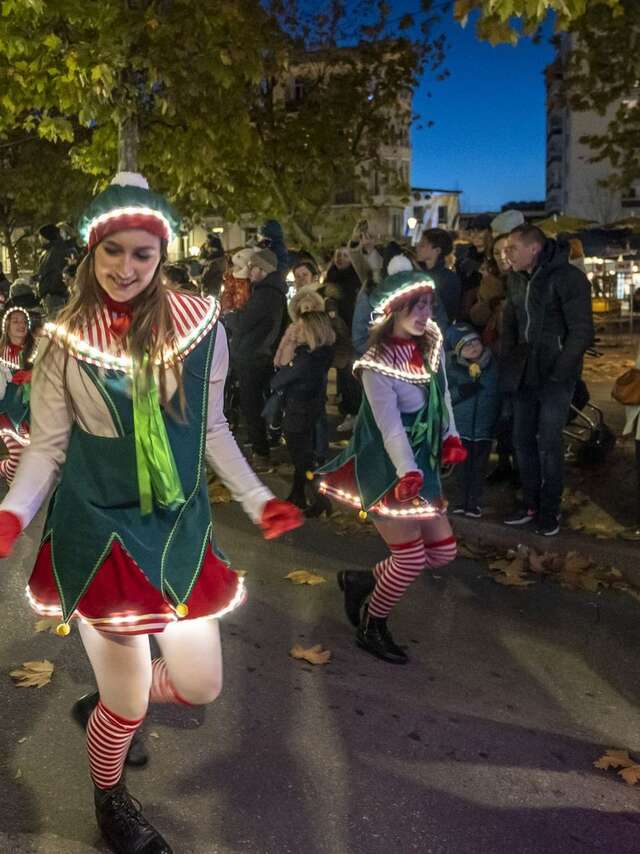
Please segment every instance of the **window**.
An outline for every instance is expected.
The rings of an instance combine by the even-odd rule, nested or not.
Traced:
[[[392,235],[394,238],[398,238],[402,237],[403,222],[403,218],[402,214],[398,213],[394,213],[392,216]]]
[[[346,205],[355,204],[355,193],[353,189],[345,189],[347,190],[338,191],[335,195],[335,199],[334,204],[339,205]]]
[[[448,207],[445,205],[438,205],[438,224],[439,226],[448,224]]]

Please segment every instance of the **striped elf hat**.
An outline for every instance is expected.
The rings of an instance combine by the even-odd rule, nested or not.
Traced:
[[[128,172],[119,172],[108,187],[94,198],[79,223],[79,233],[90,251],[108,235],[124,229],[142,229],[163,239],[169,243],[178,232],[179,216],[164,197],[151,191],[145,177],[138,173]]]
[[[402,271],[386,277],[373,291],[370,298],[372,303],[372,323],[377,324],[383,322],[391,313],[413,298],[425,293],[435,293],[435,284],[432,278],[426,273],[419,271]]]

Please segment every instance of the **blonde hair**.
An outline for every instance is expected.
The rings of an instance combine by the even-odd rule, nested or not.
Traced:
[[[309,348],[312,351],[319,347],[335,344],[336,336],[328,316],[322,311],[309,311],[301,314],[297,321],[299,332],[297,338],[300,344],[306,344]]]
[[[149,381],[153,375],[153,366],[158,362],[158,390],[161,403],[172,416],[176,417],[172,409],[167,388],[167,367],[161,358],[162,352],[176,341],[177,337],[167,294],[168,288],[163,279],[162,266],[166,256],[166,242],[161,240],[161,259],[151,281],[134,300],[130,329],[125,335],[124,344],[130,356],[139,364],[148,356],[146,371]],[[83,259],[78,268],[73,295],[70,301],[57,317],[57,321],[71,333],[80,334],[84,325],[89,321],[102,303],[100,295],[101,288],[95,275],[93,251]],[[184,417],[186,402],[181,374],[175,361],[170,367],[176,381],[179,398],[180,417]]]

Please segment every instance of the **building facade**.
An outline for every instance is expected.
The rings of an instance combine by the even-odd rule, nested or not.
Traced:
[[[604,133],[620,102],[613,102],[605,114],[601,115],[594,111],[577,111],[567,103],[567,86],[565,80],[565,71],[571,54],[574,35],[564,34],[557,39],[555,60],[545,69],[546,99],[546,201],[547,214],[558,214],[581,218],[601,224],[610,223],[629,216],[640,216],[640,186],[625,193],[601,186],[612,173],[609,161],[591,162],[593,151],[581,140],[586,135]]]

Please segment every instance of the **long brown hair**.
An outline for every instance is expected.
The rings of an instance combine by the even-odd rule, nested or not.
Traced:
[[[176,342],[177,336],[170,309],[167,288],[163,278],[163,266],[166,256],[166,242],[161,240],[161,259],[151,281],[134,300],[130,329],[124,339],[124,345],[130,356],[139,364],[147,356],[147,377],[151,381],[154,365],[158,363],[158,388],[160,401],[167,411],[176,417],[172,409],[167,388],[167,367],[160,356]],[[101,305],[100,286],[95,275],[93,250],[83,260],[78,267],[73,295],[67,306],[61,311],[56,320],[71,333],[80,334],[84,325],[90,320]],[[176,381],[180,407],[180,417],[184,417],[186,402],[181,374],[174,360],[170,367]]]
[[[367,342],[366,349],[374,348],[374,353],[377,358],[380,354],[380,349],[385,340],[393,335],[394,320],[402,311],[406,309],[410,312],[414,307],[424,294],[418,294],[392,311],[381,323],[374,325],[370,332]],[[423,354],[427,354],[433,345],[433,336],[428,327],[425,332],[421,337],[414,336],[414,339],[417,343]],[[432,294],[432,312],[435,298],[435,294]]]

